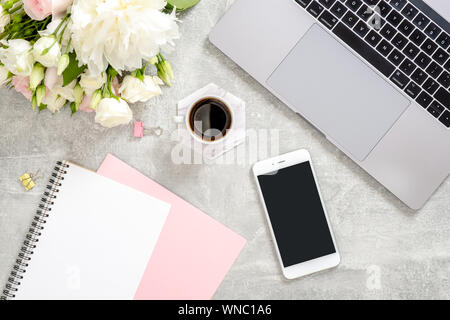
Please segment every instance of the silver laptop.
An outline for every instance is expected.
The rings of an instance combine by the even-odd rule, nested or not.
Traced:
[[[420,209],[450,174],[450,1],[445,0],[237,0],[210,34],[210,41],[288,106],[316,127],[334,144],[412,209]]]

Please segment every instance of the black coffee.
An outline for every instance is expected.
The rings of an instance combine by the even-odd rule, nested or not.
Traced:
[[[205,98],[205,99],[198,101],[191,110],[189,118],[190,129],[197,135],[206,141],[216,141],[227,134],[227,130],[231,128],[232,122],[232,115],[227,105],[218,99],[212,98]]]

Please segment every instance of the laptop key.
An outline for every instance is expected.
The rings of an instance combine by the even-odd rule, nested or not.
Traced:
[[[427,37],[426,36],[426,35],[417,29],[416,28],[409,38],[415,45],[420,46]]]
[[[409,82],[410,82],[409,78],[405,75],[399,70],[396,70],[392,76],[390,77],[391,81],[395,83],[399,88],[404,89]]]
[[[383,56],[387,56],[389,53],[393,48],[394,47],[385,40],[381,40],[383,41],[376,47],[377,51],[381,53]]]
[[[444,88],[448,89],[450,86],[450,73],[449,73],[445,71],[439,76],[438,81]]]
[[[367,22],[369,26],[378,31],[380,31],[382,27],[386,24],[386,21],[377,14],[374,14],[372,17],[371,16]]]
[[[367,22],[367,21],[374,13],[374,11],[366,5],[364,3],[357,12],[357,14],[363,21]]]
[[[399,69],[407,75],[411,75],[414,70],[416,69],[416,65],[410,60],[407,57],[401,65],[400,65]]]
[[[417,9],[410,4],[408,3],[401,12],[408,20],[411,20],[417,15],[418,11]]]
[[[380,12],[380,15],[384,18],[391,12],[392,8],[392,7],[383,0],[384,1],[380,1],[380,4],[379,2],[378,6]]]
[[[390,63],[362,39],[357,36],[354,32],[341,23],[338,23],[334,29],[333,28],[333,33],[341,39],[345,43],[349,46],[361,56],[368,61],[371,65],[385,76],[389,77],[396,68]],[[388,42],[387,45],[390,46]]]
[[[450,55],[445,51],[441,48],[439,48],[434,54],[432,57],[435,61],[442,65],[443,64],[446,62]]]
[[[338,21],[339,20],[330,13],[331,12],[325,11],[324,11],[318,20],[324,24],[328,29],[332,29],[336,24]]]
[[[447,128],[450,128],[450,110],[449,112],[448,110],[444,112],[439,119],[440,122],[444,124]]]
[[[438,101],[448,109],[450,109],[450,92],[441,87],[438,90],[435,94],[434,96],[437,101]]]
[[[414,23],[418,28],[422,30],[427,26],[430,21],[426,16],[421,13],[419,13],[413,21],[413,25]]]
[[[333,5],[336,0],[319,0],[319,1],[322,5],[328,9]]]
[[[450,71],[450,60],[448,61],[447,62],[444,66],[444,69],[448,71],[449,73]]]
[[[434,40],[440,34],[441,30],[439,27],[432,22],[431,22],[425,30],[425,32],[428,36]]]
[[[394,10],[387,16],[386,20],[391,23],[394,27],[397,27],[403,19],[402,15],[396,11]]]
[[[347,0],[345,3],[347,7],[351,9],[352,11],[356,12],[360,6],[361,6],[362,2],[361,0]]]
[[[411,77],[412,79],[420,85],[422,85],[428,77],[428,76],[424,71],[419,68],[417,68],[413,73]]]
[[[407,56],[411,59],[415,59],[415,57],[419,54],[420,50],[419,48],[412,43],[408,43],[408,44],[403,51],[406,55]]]
[[[389,41],[392,39],[397,32],[390,24],[385,24],[385,26],[381,29],[380,34]]]
[[[421,91],[421,87],[414,82],[412,80],[406,88],[405,91],[411,98],[415,99]]]
[[[408,42],[408,41],[404,36],[399,33],[397,33],[397,35],[392,39],[391,43],[400,50],[401,50],[405,47]]]
[[[416,100],[423,108],[427,108],[433,100],[433,98],[425,92],[423,90],[419,95]]]
[[[343,19],[342,20],[345,24],[351,28],[353,28],[356,23],[357,23],[358,19],[351,11],[348,11],[345,15]]]
[[[420,53],[415,60],[415,64],[416,62],[421,68],[425,69],[431,61],[431,58],[430,58],[425,54],[422,52],[420,52]]]
[[[369,32],[369,28],[367,24],[364,22],[360,20],[356,25],[354,28],[354,31],[359,35],[362,37],[363,37]]]
[[[432,95],[436,92],[439,87],[439,84],[431,78],[429,78],[423,85],[424,90],[431,95]]]
[[[443,70],[443,68],[439,66],[436,62],[433,61],[427,68],[426,71],[430,76],[436,79],[441,73]]]
[[[344,5],[339,2],[336,2],[332,8],[331,7],[331,11],[336,17],[340,18],[344,15],[347,10],[347,9]]]
[[[379,1],[380,0],[363,0],[367,5],[371,6],[375,6]]]
[[[440,36],[436,39],[436,41],[442,48],[447,49],[450,45],[450,36],[444,32],[442,32]]]
[[[317,2],[315,1],[314,1],[308,6],[307,11],[310,13],[315,17],[318,17],[324,9],[324,7]]]
[[[421,48],[426,54],[431,55],[436,51],[437,47],[438,47],[436,43],[429,39],[428,39],[422,44]]]
[[[368,43],[374,47],[380,42],[382,38],[376,31],[372,30],[371,30],[365,38]]]
[[[400,9],[401,11],[406,4],[408,2],[405,0],[391,0],[390,3],[394,8],[400,11]]]
[[[298,4],[304,8],[305,8],[310,4],[312,0],[295,0]]]
[[[414,28],[414,26],[407,20],[403,20],[400,24],[398,28],[398,29],[401,33],[407,37],[411,34]]]
[[[388,57],[389,61],[390,61],[396,66],[397,66],[402,62],[405,57],[405,56],[396,49],[394,49],[390,55]]]
[[[429,106],[427,110],[428,110],[430,114],[431,114],[436,118],[438,118],[445,110],[445,108],[440,104],[436,101],[433,101],[430,106]]]

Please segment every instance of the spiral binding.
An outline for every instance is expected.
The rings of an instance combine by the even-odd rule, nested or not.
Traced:
[[[66,170],[70,165],[65,162],[58,161],[52,173],[52,177],[51,177],[41,200],[41,202],[32,222],[17,258],[9,277],[2,296],[0,296],[0,300],[6,300],[12,298],[14,298],[23,278],[34,250],[38,241],[45,224],[53,205],[62,184],[62,180],[64,180],[64,176],[67,172]]]

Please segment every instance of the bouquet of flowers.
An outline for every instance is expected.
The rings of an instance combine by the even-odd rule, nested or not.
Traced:
[[[33,110],[47,110],[53,113],[60,111],[64,106],[70,106],[72,114],[78,111],[96,112],[95,122],[109,128],[132,121],[132,112],[128,103],[145,102],[162,93],[161,86],[166,85],[170,86],[173,79],[172,67],[161,53],[174,48],[174,40],[179,38],[178,20],[175,15],[176,8],[167,4],[165,0],[9,0],[0,2],[0,85],[13,87],[30,101]],[[153,72],[145,71],[152,68]]]

